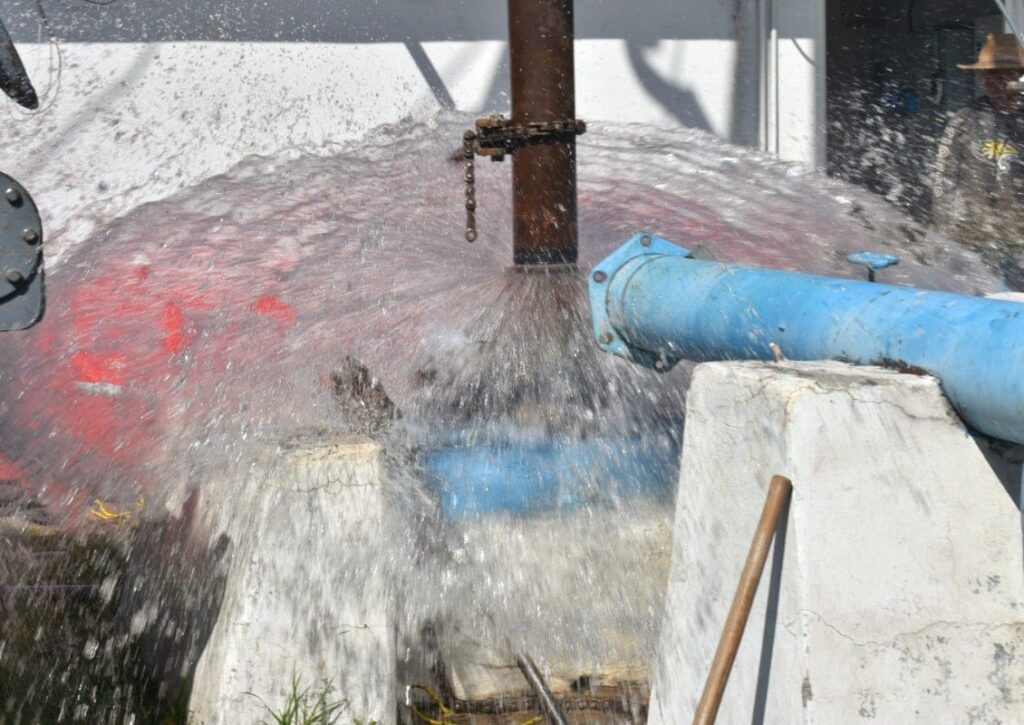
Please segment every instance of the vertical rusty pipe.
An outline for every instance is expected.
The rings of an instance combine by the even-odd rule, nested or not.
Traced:
[[[511,123],[543,123],[569,120],[575,118],[573,0],[508,0],[512,103]],[[576,143],[572,136],[547,143],[528,144],[518,149],[513,157],[514,263],[520,265],[574,263],[577,259],[577,236]]]

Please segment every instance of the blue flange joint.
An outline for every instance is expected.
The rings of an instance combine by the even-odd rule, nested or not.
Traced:
[[[639,232],[593,268],[589,277],[589,292],[594,338],[600,349],[639,364],[660,370],[667,370],[678,360],[665,360],[646,350],[633,347],[625,341],[612,324],[608,313],[612,281],[622,268],[641,257],[659,258],[667,256],[692,257],[691,251],[649,232]]]

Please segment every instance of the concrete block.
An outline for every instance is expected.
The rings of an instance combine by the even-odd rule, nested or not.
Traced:
[[[1019,470],[1001,480],[948,405],[935,379],[834,363],[715,363],[697,367],[689,395],[669,586],[655,675],[649,722],[675,725],[692,719],[772,474],[789,475],[795,485],[786,528],[778,533],[725,694],[719,723],[1020,722],[1024,711],[1024,558],[1022,554]]]
[[[206,725],[253,722],[269,718],[264,704],[278,710],[285,702],[294,677],[302,687],[320,688],[325,681],[333,687],[332,700],[348,700],[343,719],[386,724],[395,720],[397,698],[394,593],[383,558],[385,504],[380,447],[368,440],[313,435],[292,439],[273,450],[233,503],[244,514],[233,518],[228,534],[235,543],[219,618],[198,665],[190,703],[191,722]]]

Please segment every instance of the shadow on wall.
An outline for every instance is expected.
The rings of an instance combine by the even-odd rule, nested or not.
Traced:
[[[775,531],[762,640],[761,652],[751,725],[763,725],[767,722],[766,717],[771,669],[778,618],[782,583],[782,575],[791,500],[787,500]]]
[[[694,93],[665,80],[654,70],[644,57],[642,45],[634,42],[627,42],[628,55],[631,66],[644,89],[653,98],[683,126],[711,131],[711,127]]]

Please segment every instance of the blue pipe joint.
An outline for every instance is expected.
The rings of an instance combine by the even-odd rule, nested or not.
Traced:
[[[589,298],[592,314],[593,331],[598,347],[604,351],[637,363],[660,370],[668,370],[682,358],[676,355],[670,355],[667,349],[650,350],[634,346],[617,329],[609,314],[609,310],[617,307],[611,303],[613,296],[623,294],[623,283],[628,281],[636,269],[653,260],[665,257],[691,257],[690,251],[654,234],[642,232],[635,235],[627,242],[598,264],[591,272],[589,286]]]
[[[687,250],[652,235],[638,235],[595,267],[589,282],[595,336],[601,349],[656,369],[667,369],[679,361],[774,360],[773,343],[788,360],[837,360],[855,364],[881,365],[934,375],[940,380],[946,395],[968,425],[989,436],[1024,444],[1024,304],[862,281],[727,264],[693,259]]]

